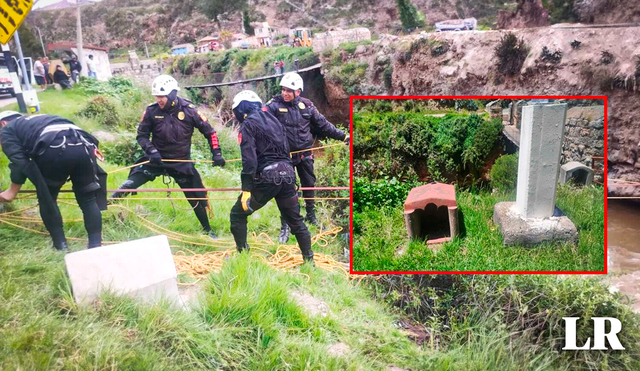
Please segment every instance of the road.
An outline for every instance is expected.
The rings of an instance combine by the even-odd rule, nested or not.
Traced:
[[[0,108],[4,107],[17,102],[16,98],[12,98],[9,94],[5,95],[1,95],[0,93]]]

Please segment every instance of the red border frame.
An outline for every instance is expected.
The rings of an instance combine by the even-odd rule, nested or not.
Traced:
[[[604,221],[605,225],[604,232],[604,271],[353,271],[353,140],[350,142],[350,215],[349,226],[350,234],[349,238],[350,250],[350,265],[349,263],[350,274],[358,275],[373,274],[607,274],[608,269],[607,232],[607,194],[605,190],[604,199]],[[392,99],[396,100],[405,99],[604,99],[604,188],[607,189],[607,142],[608,100],[607,96],[562,96],[515,95],[511,96],[350,96],[349,100],[350,108],[350,136],[353,138],[353,99]]]

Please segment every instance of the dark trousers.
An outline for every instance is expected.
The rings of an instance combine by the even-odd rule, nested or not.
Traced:
[[[169,168],[165,168],[145,165],[142,165],[130,174],[128,178],[119,188],[122,189],[136,189],[148,182],[153,180],[158,176],[166,174],[172,177],[181,188],[204,188],[201,178],[195,169],[195,174],[191,175],[179,173]],[[188,200],[195,214],[204,230],[208,232],[212,230],[211,229],[206,209],[208,204],[206,200]],[[206,198],[208,194],[204,191],[194,192],[190,191],[183,194],[188,198]],[[116,192],[111,196],[120,198],[126,196],[131,192]]]
[[[63,146],[61,138],[56,138],[51,145],[58,148],[48,147],[43,154],[36,157],[35,161],[47,183],[49,192],[55,202],[62,186],[70,177],[77,203],[82,210],[85,228],[88,234],[88,248],[101,246],[101,214],[96,199],[96,191],[99,187],[96,176],[95,157],[91,151],[86,149],[79,139],[68,136]],[[62,224],[56,217],[45,213],[40,209],[42,219],[56,246],[66,241]]]
[[[308,258],[313,257],[310,234],[300,214],[300,209],[295,184],[282,183],[278,185],[273,183],[257,183],[251,193],[250,207],[254,210],[251,212],[242,210],[241,195],[231,210],[230,216],[231,232],[233,234],[236,244],[240,248],[245,248],[247,241],[247,219],[249,215],[261,208],[274,197],[283,218],[290,227],[292,232],[296,237],[300,247],[303,256]]]
[[[314,173],[314,161],[313,156],[305,153],[305,155],[298,163],[294,165],[297,170],[298,175],[300,179],[300,183],[302,187],[315,187],[316,177]],[[312,199],[315,195],[315,191],[311,190],[306,190],[302,193],[304,198],[306,198],[305,205],[307,213],[314,211],[315,201]]]

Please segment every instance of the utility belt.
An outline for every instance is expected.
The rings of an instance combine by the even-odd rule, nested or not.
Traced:
[[[309,151],[302,152],[298,152],[294,153],[291,155],[291,159],[294,164],[298,164],[300,162],[304,160],[312,160],[314,159],[313,152],[309,150]]]
[[[37,155],[42,155],[47,148],[58,148],[64,151],[67,147],[84,146],[85,151],[89,157],[104,160],[102,154],[98,149],[96,144],[86,139],[82,134],[80,128],[72,124],[59,124],[57,125],[51,125],[47,127],[41,132],[36,148],[38,148]]]
[[[296,177],[294,167],[288,162],[278,162],[265,167],[254,180],[255,183],[272,183],[278,185],[283,183],[290,184],[295,184]]]

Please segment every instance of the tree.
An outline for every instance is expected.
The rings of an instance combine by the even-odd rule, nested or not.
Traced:
[[[410,0],[397,0],[397,5],[401,21],[403,28],[408,30],[424,26],[425,22],[424,17],[421,13],[417,11],[416,7],[412,4]]]
[[[232,1],[226,0],[199,0],[199,8],[206,16],[215,21],[218,22],[218,16],[228,12],[237,11],[246,7],[246,0],[236,0]]]
[[[243,24],[245,32],[245,33],[250,35],[254,34],[254,30],[252,26],[251,25],[251,21],[250,19],[248,9],[247,11],[246,9],[242,11],[243,17]]]
[[[23,23],[18,30],[19,34],[22,51],[25,57],[30,57],[35,58],[43,56],[43,52],[41,44],[38,37],[33,30]]]

